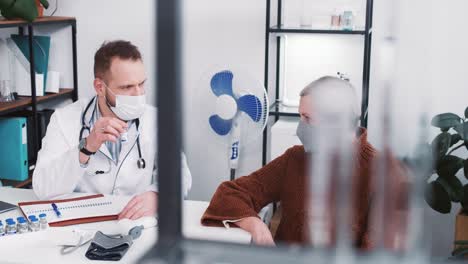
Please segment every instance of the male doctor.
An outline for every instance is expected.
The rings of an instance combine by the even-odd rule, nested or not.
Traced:
[[[134,196],[120,214],[118,218],[127,218],[134,219],[155,214],[157,210],[157,199],[158,195],[156,153],[157,136],[156,125],[156,108],[146,104],[145,84],[146,80],[145,70],[141,55],[136,46],[127,41],[105,42],[95,54],[94,68],[96,97],[86,100],[80,100],[61,109],[57,109],[51,118],[46,134],[42,142],[42,148],[39,152],[35,170],[33,176],[33,189],[39,198],[44,199],[75,192],[97,193]],[[187,194],[191,186],[191,175],[184,156],[182,162],[183,184],[183,195]]]

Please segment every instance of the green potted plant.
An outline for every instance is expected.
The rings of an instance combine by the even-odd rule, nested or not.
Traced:
[[[0,0],[0,11],[3,16],[8,19],[21,18],[26,20],[30,22],[34,21],[38,16],[43,16],[41,11],[43,7],[47,9],[49,6],[48,0],[38,0],[40,1],[32,0]]]
[[[463,169],[464,177],[468,179],[468,153],[462,157],[454,155],[454,151],[463,147],[468,149],[468,108],[465,108],[464,118],[452,113],[445,113],[434,116],[431,121],[431,125],[440,129],[441,133],[437,135],[431,143],[433,167],[430,177],[435,173],[438,177],[433,181],[427,183],[424,196],[427,203],[434,210],[443,214],[449,214],[452,208],[452,203],[461,203],[461,209],[457,215],[455,229],[455,248],[454,255],[466,249],[462,246],[468,239],[468,183],[464,186],[456,174]]]

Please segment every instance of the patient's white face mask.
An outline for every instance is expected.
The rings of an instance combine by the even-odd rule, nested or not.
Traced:
[[[108,101],[106,96],[106,101],[111,110],[116,114],[116,116],[125,121],[128,121],[140,118],[143,114],[145,109],[146,99],[146,94],[136,96],[122,95],[117,95],[110,90],[107,85],[105,85],[107,89],[111,93],[115,96],[115,106],[111,106]]]

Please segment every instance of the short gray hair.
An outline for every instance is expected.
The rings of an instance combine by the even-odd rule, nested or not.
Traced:
[[[312,82],[308,85],[300,92],[300,96],[303,97],[309,95],[313,95],[313,97],[321,97],[321,94],[325,94],[325,92],[331,89],[334,89],[336,93],[342,93],[348,102],[349,109],[354,115],[358,117],[360,115],[359,110],[359,105],[354,86],[348,81],[343,80],[337,77],[331,76],[324,76]]]

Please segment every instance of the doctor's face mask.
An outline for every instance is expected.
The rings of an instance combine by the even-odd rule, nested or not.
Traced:
[[[108,105],[114,114],[121,119],[125,121],[133,120],[140,118],[143,114],[145,109],[146,99],[146,94],[137,95],[131,96],[133,95],[120,95],[116,94],[104,83],[106,88],[115,98],[115,106],[112,106],[106,96],[106,101]]]

